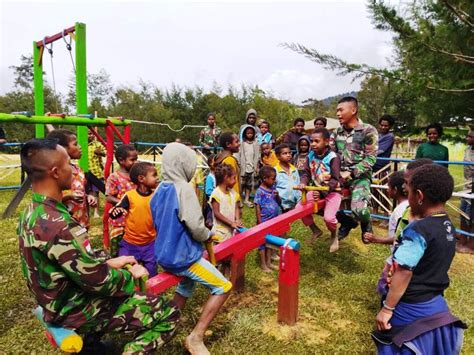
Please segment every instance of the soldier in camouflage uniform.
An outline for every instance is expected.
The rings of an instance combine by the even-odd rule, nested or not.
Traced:
[[[377,130],[372,126],[361,121],[358,117],[358,104],[357,99],[350,97],[345,97],[338,101],[337,114],[341,126],[333,133],[331,141],[332,149],[341,157],[341,176],[343,179],[343,185],[351,190],[351,209],[356,219],[339,211],[337,216],[341,225],[339,229],[338,236],[340,240],[346,237],[349,233],[351,229],[357,227],[358,224],[356,220],[360,221],[362,232],[362,242],[366,242],[363,237],[365,232],[372,232],[372,227],[370,219],[369,200],[370,202],[370,187],[372,176],[372,168],[376,161],[378,136]]]
[[[217,154],[217,148],[219,144],[219,138],[222,132],[221,128],[216,125],[216,119],[214,113],[208,113],[207,118],[208,126],[202,129],[199,136],[199,142],[203,148],[203,153],[207,156],[211,154],[211,149],[213,149],[215,154]]]
[[[72,178],[68,155],[65,149],[52,140],[43,139],[26,142],[21,151],[22,168],[27,172],[32,184],[33,194],[31,203],[21,215],[18,227],[19,242],[22,270],[29,288],[44,311],[44,321],[73,329],[82,334],[114,332],[134,333],[134,338],[124,346],[124,353],[147,353],[162,345],[173,336],[179,317],[179,312],[175,305],[167,302],[161,297],[134,291],[134,280],[147,274],[146,270],[130,256],[119,257],[105,261],[95,257],[89,243],[86,229],[80,226],[70,215],[65,205],[61,203],[61,191],[70,188]],[[129,272],[122,268],[127,264],[133,264]]]

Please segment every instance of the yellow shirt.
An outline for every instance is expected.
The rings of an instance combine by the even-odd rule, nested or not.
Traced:
[[[233,167],[236,173],[237,178],[236,181],[235,186],[234,184],[233,189],[240,197],[240,169],[237,161],[235,157],[231,156],[227,156],[222,162],[224,164],[225,164],[229,165]]]
[[[269,156],[262,155],[262,161],[263,165],[267,165],[275,168],[278,163],[279,162],[273,149],[271,152]]]

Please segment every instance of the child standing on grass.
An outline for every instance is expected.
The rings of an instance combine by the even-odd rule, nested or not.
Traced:
[[[129,173],[133,165],[138,160],[138,153],[133,145],[121,145],[116,149],[115,156],[120,168],[109,176],[106,183],[106,200],[110,205],[115,206],[125,194],[126,192],[136,188],[135,184],[131,181]],[[111,256],[117,256],[119,249],[119,243],[123,236],[125,224],[125,216],[114,219],[108,218],[110,241],[110,252]]]
[[[86,187],[87,181],[84,172],[77,164],[70,162],[72,170],[73,178],[71,188],[63,191],[63,197],[62,201],[67,207],[72,217],[83,227],[87,229],[89,228],[89,206],[96,207],[97,201],[93,195],[86,194]],[[56,140],[59,144],[65,148],[71,160],[76,160],[81,158],[81,148],[78,144],[76,135],[71,131],[63,129],[56,129],[48,134],[47,138]]]
[[[254,202],[256,206],[256,211],[257,225],[267,221],[279,215],[281,212],[280,204],[281,204],[280,198],[275,187],[276,177],[276,172],[274,168],[269,166],[263,166],[260,170],[260,178],[262,182],[256,192]],[[272,250],[265,247],[265,245],[259,246],[260,262],[261,267],[264,272],[270,272],[272,267],[273,267],[271,263]]]
[[[210,203],[212,207],[213,215],[213,225],[212,232],[221,239],[219,241],[224,241],[232,237],[236,229],[243,226],[240,220],[240,210],[239,206],[240,196],[233,190],[237,177],[234,169],[230,165],[222,164],[215,169],[215,174],[217,186],[212,193],[210,197]]]
[[[301,191],[293,189],[296,187],[302,188],[307,184],[308,178],[306,174],[302,175],[302,181],[298,172],[295,166],[291,164],[292,159],[292,155],[289,144],[283,143],[275,148],[275,152],[279,162],[275,168],[276,172],[276,189],[280,197],[282,210],[283,213],[287,212],[295,207],[300,201],[302,196]],[[312,215],[303,218],[302,220],[305,225],[310,227],[313,234],[312,237],[314,239],[321,235],[322,231],[315,225]]]
[[[262,143],[260,147],[261,151],[261,166],[267,165],[273,167],[274,167],[278,164],[278,160],[274,152],[270,143]]]
[[[342,198],[340,193],[335,190],[339,187],[340,173],[340,168],[341,164],[339,156],[331,150],[329,146],[330,138],[330,132],[325,128],[317,128],[311,135],[311,151],[308,158],[308,163],[310,174],[315,186],[323,186],[328,188],[328,192],[318,191],[314,191],[314,197],[325,200],[325,204],[323,217],[326,225],[331,234],[330,252],[336,252],[339,248],[339,243],[336,232],[337,228],[337,220],[336,215],[340,206]]]
[[[254,207],[252,202],[250,200],[250,196],[254,190],[257,182],[258,164],[260,156],[260,147],[256,138],[256,131],[254,127],[249,125],[243,127],[243,140],[239,152],[239,159],[241,170],[240,169],[242,192],[242,198],[245,196],[244,204],[251,208]]]
[[[306,173],[308,154],[309,156],[310,146],[310,139],[306,135],[299,138],[296,148],[296,153],[293,158],[293,163],[298,171],[300,175],[300,177],[304,174]]]
[[[137,187],[136,189],[127,191],[118,203],[110,212],[110,216],[112,220],[125,215],[125,231],[122,239],[119,243],[119,256],[132,256],[146,268],[151,278],[157,274],[157,266],[154,251],[154,242],[156,238],[156,232],[153,223],[150,206],[150,202],[154,191],[158,185],[158,179],[157,172],[153,164],[146,162],[137,162],[132,167],[130,171],[130,179]]]
[[[393,262],[388,283],[388,293],[381,309],[376,317],[377,330],[372,335],[380,354],[418,353],[423,354],[459,354],[462,346],[463,330],[466,326],[457,318],[452,315],[443,294],[450,284],[448,273],[455,254],[455,229],[445,210],[445,203],[451,198],[455,182],[446,168],[435,164],[428,164],[415,169],[408,183],[408,199],[412,213],[419,218],[410,223],[402,232],[400,242],[392,252]]]

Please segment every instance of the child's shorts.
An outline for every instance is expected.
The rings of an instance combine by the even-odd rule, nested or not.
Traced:
[[[249,190],[253,190],[257,188],[258,186],[258,180],[255,175],[254,173],[244,173],[246,174],[241,177],[241,186],[242,190],[248,189]]]
[[[176,292],[182,296],[187,298],[191,297],[195,286],[195,282],[198,282],[207,287],[212,295],[221,295],[230,291],[232,287],[232,283],[223,276],[210,262],[203,258],[201,258],[186,270],[174,275],[186,277],[179,284],[176,290]]]

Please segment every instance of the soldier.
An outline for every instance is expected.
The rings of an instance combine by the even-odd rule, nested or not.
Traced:
[[[350,230],[358,226],[357,220],[361,222],[362,238],[363,243],[367,242],[364,238],[364,233],[373,231],[370,219],[370,211],[368,206],[370,198],[370,187],[372,175],[372,167],[376,161],[378,136],[377,131],[374,127],[361,121],[358,117],[358,102],[356,98],[352,97],[343,97],[338,103],[336,112],[341,126],[333,134],[331,141],[332,149],[341,157],[341,179],[344,186],[349,188],[351,192],[351,203],[350,207],[355,217],[347,215],[342,212],[338,212],[338,220],[341,224],[338,234],[339,241],[343,239],[349,234]]]
[[[146,269],[137,263],[134,257],[126,256],[110,259],[105,261],[95,257],[88,240],[87,230],[79,225],[69,214],[65,205],[61,203],[62,191],[71,187],[72,172],[67,151],[54,140],[46,139],[28,141],[21,150],[21,163],[32,183],[32,202],[21,215],[18,227],[20,253],[23,272],[29,288],[38,303],[44,309],[44,321],[76,330],[80,334],[86,334],[86,340],[91,334],[113,332],[123,332],[134,333],[134,339],[125,345],[124,352],[128,354],[149,352],[162,345],[173,336],[179,317],[179,310],[174,305],[157,296],[134,291],[134,280],[148,274]],[[122,269],[127,264],[132,265],[129,271]],[[91,351],[87,343],[84,350]]]

